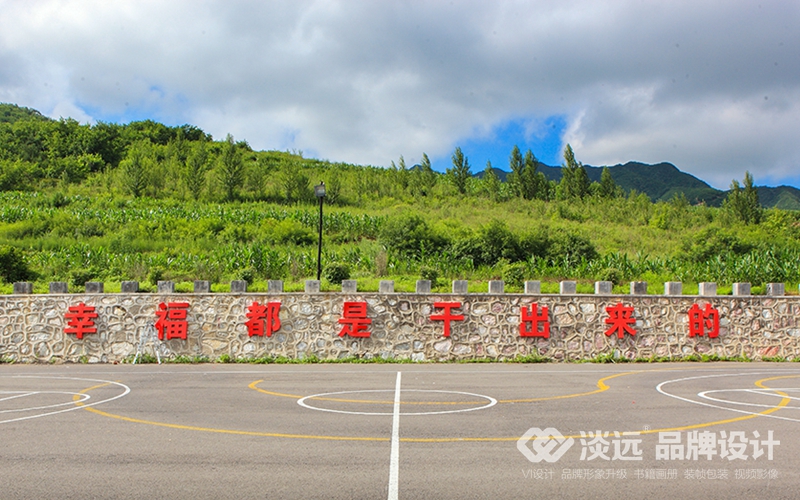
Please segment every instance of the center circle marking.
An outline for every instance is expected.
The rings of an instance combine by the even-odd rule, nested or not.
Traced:
[[[317,407],[308,403],[308,400],[333,396],[353,394],[376,393],[395,393],[395,390],[390,390],[373,390],[345,391],[315,394],[301,398],[296,402],[302,407],[313,410],[335,413],[357,415],[392,416],[394,412],[361,412]],[[406,389],[401,391],[402,394],[415,392],[420,393],[430,393],[453,394],[476,397],[484,399],[488,402],[483,405],[470,408],[465,408],[452,410],[421,412],[400,412],[401,416],[430,415],[461,413],[485,409],[489,408],[497,404],[497,400],[489,396],[472,393],[456,391],[434,390],[424,390]]]

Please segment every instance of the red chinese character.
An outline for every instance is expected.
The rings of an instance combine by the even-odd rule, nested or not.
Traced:
[[[462,304],[459,302],[434,302],[434,308],[443,308],[444,310],[441,315],[431,315],[430,320],[440,320],[444,321],[444,337],[450,337],[450,322],[453,320],[460,321],[464,320],[464,315],[453,315],[451,310],[455,308],[460,308]]]
[[[535,303],[530,306],[530,310],[524,306],[521,306],[520,337],[538,337],[549,338],[550,325],[548,315],[548,307],[543,305],[540,314],[538,311],[538,304]],[[539,327],[541,324],[541,330]]]
[[[281,326],[279,315],[281,304],[280,302],[270,302],[265,305],[260,305],[256,302],[247,308],[249,312],[245,316],[250,319],[244,324],[247,326],[249,336],[257,335],[270,337],[273,332],[279,330]]]
[[[186,340],[187,336],[188,324],[186,320],[189,304],[187,303],[159,303],[159,310],[155,312],[159,319],[155,324],[159,340],[169,340],[175,338]]]
[[[629,326],[635,323],[635,320],[632,316],[635,309],[631,306],[626,307],[621,303],[615,306],[605,308],[610,317],[605,319],[605,323],[612,325],[605,333],[607,336],[611,336],[616,332],[619,339],[624,338],[624,333],[628,333],[632,336],[636,334],[635,330]]]
[[[711,306],[708,302],[702,310],[696,303],[688,310],[689,320],[689,337],[702,336],[707,332],[709,338],[717,338],[719,334],[719,312]]]
[[[370,333],[367,329],[372,320],[367,318],[367,302],[344,302],[343,307],[342,318],[337,321],[343,326],[338,336],[342,337],[348,335],[352,337],[369,337]]]
[[[94,306],[87,306],[82,302],[77,306],[68,307],[69,312],[65,314],[65,319],[70,320],[66,323],[70,326],[64,329],[66,334],[76,334],[77,339],[82,339],[84,334],[96,333],[97,331],[93,320],[98,317]]]

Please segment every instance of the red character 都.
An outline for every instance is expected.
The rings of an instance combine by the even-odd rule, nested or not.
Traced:
[[[460,308],[462,304],[459,302],[434,302],[434,308],[437,309],[441,308],[444,309],[441,315],[431,315],[429,319],[439,321],[444,321],[444,336],[449,338],[451,329],[451,321],[464,321],[464,315],[456,315],[452,314],[452,309],[456,308]]]
[[[155,312],[159,319],[155,324],[159,340],[168,340],[176,338],[186,340],[187,336],[188,324],[186,320],[189,304],[185,303],[172,302],[174,303],[159,303],[159,309]]]
[[[68,322],[68,327],[64,329],[66,334],[75,334],[78,339],[82,339],[84,334],[96,333],[97,329],[94,323],[94,319],[98,317],[94,306],[87,306],[82,301],[79,305],[69,307],[69,312],[64,315]]]
[[[353,337],[369,337],[370,333],[367,329],[373,320],[367,318],[367,302],[343,302],[342,318],[337,321],[344,326],[339,333],[340,338],[346,335]]]
[[[719,312],[711,306],[708,302],[702,310],[696,303],[688,310],[689,320],[689,337],[702,336],[707,333],[709,338],[717,338],[719,334]]]
[[[245,324],[247,327],[249,336],[265,336],[270,337],[273,332],[279,330],[281,326],[279,315],[281,304],[280,302],[270,302],[264,305],[254,302],[248,308],[248,312],[246,316],[248,320]]]
[[[619,339],[624,338],[624,333],[627,333],[633,336],[637,333],[630,325],[635,324],[635,320],[632,316],[635,309],[631,306],[625,306],[621,303],[615,306],[607,307],[606,310],[610,316],[605,319],[605,323],[611,325],[609,329],[605,331],[606,336],[610,336],[616,333]]]
[[[536,337],[549,338],[550,326],[548,315],[548,310],[547,306],[542,306],[541,311],[538,310],[538,304],[534,303],[528,308],[524,306],[520,306],[520,337]]]

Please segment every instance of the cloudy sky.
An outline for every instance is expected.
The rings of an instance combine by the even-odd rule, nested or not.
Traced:
[[[550,165],[559,164],[564,144],[571,144],[579,160],[590,165],[612,165],[632,160],[653,163],[668,161],[722,189],[749,169],[759,185],[800,184],[800,2],[793,0],[671,1],[438,1],[347,0],[221,1],[0,0],[0,100],[34,108],[51,117],[72,117],[83,122],[153,119],[170,125],[193,124],[221,139],[228,133],[258,149],[302,150],[307,157],[384,166],[403,155],[409,167],[426,152],[440,170],[446,167],[454,147],[461,146],[476,172],[490,160],[494,166],[508,170],[508,153],[515,143]]]

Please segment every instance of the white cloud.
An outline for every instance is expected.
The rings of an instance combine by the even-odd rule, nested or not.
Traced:
[[[583,162],[596,165],[636,160],[648,162],[670,161],[722,188],[749,169],[757,178],[776,180],[793,175],[798,165],[800,70],[796,49],[800,44],[800,4],[791,1],[751,2],[675,1],[667,3],[572,1],[431,2],[413,1],[239,1],[28,1],[0,0],[0,100],[31,106],[55,117],[67,113],[81,121],[140,113],[168,123],[194,123],[219,138],[229,132],[259,149],[301,149],[331,160],[384,165],[400,156],[446,155],[459,140],[512,118],[566,115],[571,119],[565,136]]]

